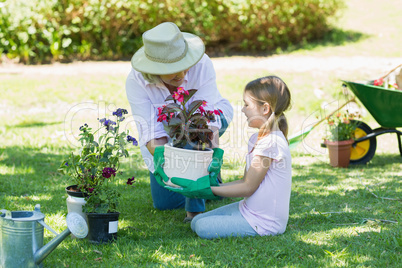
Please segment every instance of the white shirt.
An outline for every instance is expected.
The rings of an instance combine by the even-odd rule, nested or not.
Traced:
[[[257,142],[258,133],[254,134],[249,141],[248,153],[246,157],[246,170],[249,169],[253,157],[257,155],[264,156],[274,159],[258,189],[249,197],[241,201],[239,205],[239,209],[242,215],[259,235],[271,235],[280,234],[284,232],[286,228],[289,216],[289,208],[292,176],[291,171],[291,157],[288,142],[281,131],[274,131]],[[255,144],[255,150],[251,151]]]
[[[171,94],[163,83],[156,84],[152,84],[145,80],[140,72],[132,69],[127,78],[126,83],[126,93],[139,134],[138,141],[144,161],[150,171],[154,173],[154,168],[153,157],[148,150],[146,145],[150,140],[163,137],[169,137],[164,128],[163,123],[157,122],[158,114],[157,108],[165,104],[165,98]],[[230,123],[233,117],[233,109],[229,101],[222,97],[217,88],[215,71],[212,62],[205,53],[201,60],[188,71],[181,86],[186,90],[197,89],[197,93],[192,96],[188,103],[190,103],[195,100],[203,100],[207,101],[206,110],[210,110],[221,109],[228,123]],[[221,127],[220,120],[217,120],[209,125]]]

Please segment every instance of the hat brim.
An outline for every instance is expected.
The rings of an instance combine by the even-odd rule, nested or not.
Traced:
[[[188,50],[185,57],[177,62],[171,63],[160,63],[149,60],[146,56],[144,52],[144,46],[139,49],[133,56],[131,60],[131,64],[134,69],[140,72],[149,74],[158,75],[165,75],[178,73],[191,67],[197,63],[201,59],[205,52],[205,47],[203,41],[197,36],[186,32],[182,32],[183,36],[187,42],[188,46]]]

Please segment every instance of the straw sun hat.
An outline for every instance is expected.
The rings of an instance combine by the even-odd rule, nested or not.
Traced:
[[[158,75],[174,74],[187,69],[196,64],[202,57],[205,51],[205,47],[202,40],[198,36],[185,32],[181,32],[175,24],[171,22],[165,22],[145,32],[142,36],[144,45],[134,54],[131,60],[132,67],[136,70],[143,73]]]

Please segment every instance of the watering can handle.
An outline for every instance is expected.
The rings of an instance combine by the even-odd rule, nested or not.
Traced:
[[[39,223],[47,229],[56,235],[57,235],[59,234],[55,231],[42,220],[39,220],[38,223]]]
[[[0,212],[3,214],[5,214],[5,218],[7,219],[11,219],[12,217],[11,211],[9,211],[5,209],[1,209]]]

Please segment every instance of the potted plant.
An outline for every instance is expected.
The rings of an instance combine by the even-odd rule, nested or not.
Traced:
[[[89,229],[88,238],[91,242],[100,243],[109,241],[117,237],[118,205],[120,194],[116,189],[116,175],[121,174],[118,170],[120,166],[119,161],[121,157],[128,157],[128,152],[125,147],[129,142],[134,145],[138,145],[136,139],[128,134],[128,130],[120,132],[120,124],[125,118],[127,110],[118,108],[113,114],[115,121],[106,118],[98,119],[100,126],[95,132],[86,124],[80,127],[80,137],[81,147],[78,153],[71,153],[68,158],[64,160],[59,170],[63,174],[67,175],[74,183],[66,188],[68,194],[74,196],[70,196],[67,200],[67,205],[69,210],[78,210],[77,213],[85,213],[88,223]],[[134,181],[134,177],[127,179],[127,184],[132,185]]]
[[[177,177],[195,180],[203,176],[208,175],[208,167],[212,160],[213,152],[211,145],[212,130],[208,129],[208,123],[216,120],[215,115],[220,115],[222,111],[216,110],[205,110],[207,103],[205,100],[195,100],[190,102],[191,97],[198,91],[196,89],[186,90],[182,87],[178,87],[176,91],[164,100],[171,102],[158,108],[158,122],[164,122],[165,129],[171,139],[170,143],[165,144],[164,153],[164,172],[169,178],[173,177]],[[176,186],[169,181],[165,182],[168,186]]]
[[[324,143],[328,149],[330,161],[331,166],[336,167],[348,167],[350,160],[351,148],[354,141],[354,134],[356,127],[357,121],[352,120],[354,116],[346,111],[346,113],[338,113],[333,116],[326,118],[327,124],[327,134]]]

